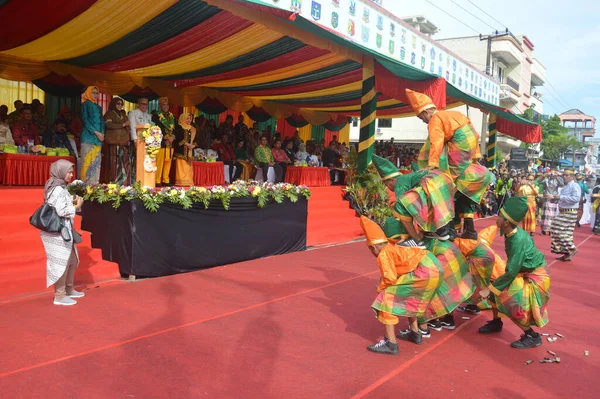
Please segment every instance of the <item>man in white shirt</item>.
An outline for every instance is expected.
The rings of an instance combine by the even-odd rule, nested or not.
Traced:
[[[129,112],[128,117],[130,123],[131,141],[135,143],[137,139],[136,126],[147,124],[152,124],[151,116],[148,112],[148,104],[149,102],[147,98],[139,98],[137,104],[138,108],[134,110]]]

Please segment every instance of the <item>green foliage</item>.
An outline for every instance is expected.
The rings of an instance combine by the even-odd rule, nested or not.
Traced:
[[[238,181],[226,187],[216,186],[211,188],[199,187],[193,187],[186,189],[171,187],[167,187],[157,190],[153,188],[142,187],[138,182],[131,186],[122,186],[115,184],[102,184],[86,187],[81,181],[77,181],[68,186],[69,193],[81,193],[85,201],[104,203],[111,202],[113,208],[118,209],[124,201],[140,200],[146,209],[152,212],[157,212],[161,204],[166,202],[189,209],[196,203],[202,203],[207,210],[212,201],[220,201],[224,209],[228,210],[232,198],[256,198],[257,206],[262,208],[270,202],[282,203],[286,199],[296,203],[301,195],[308,200],[311,194],[309,189],[305,186],[297,186],[285,183],[278,184]]]
[[[353,146],[347,158],[348,174],[348,184],[344,190],[351,198],[362,214],[381,223],[388,217],[392,216],[392,210],[389,204],[390,197],[389,192],[379,176],[373,164],[363,173],[356,173],[357,165],[357,157],[356,151]]]
[[[542,138],[541,148],[544,153],[544,158],[556,161],[560,160],[561,155],[565,152],[570,151],[576,151],[584,147],[585,145],[577,140],[577,138],[567,134],[569,130],[568,128],[562,126],[560,119],[558,115],[554,115],[547,120],[540,123],[542,130]]]

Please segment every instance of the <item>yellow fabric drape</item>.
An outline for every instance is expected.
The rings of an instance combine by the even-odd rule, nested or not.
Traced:
[[[8,112],[10,113],[14,111],[14,101],[19,100],[23,101],[25,103],[29,103],[34,99],[39,99],[43,104],[45,101],[45,95],[44,91],[35,86],[31,82],[17,81],[11,81],[3,79],[0,79],[0,105],[3,104],[8,106]]]
[[[298,76],[345,61],[345,57],[334,54],[328,54],[318,58],[280,69],[251,76],[227,80],[207,83],[206,85],[211,87],[220,88],[247,86],[272,82]]]
[[[360,90],[362,86],[362,81],[359,81],[348,84],[304,93],[298,93],[282,95],[260,96],[253,96],[249,98],[255,98],[269,100],[283,100],[296,99],[328,96],[343,93]]]
[[[310,124],[298,129],[299,135],[300,138],[305,142],[312,139],[312,126],[313,125]]]
[[[30,81],[42,78],[50,73],[51,71],[49,66],[43,62],[26,60],[21,58],[9,56],[0,53],[0,78],[15,81]]]
[[[344,143],[348,145],[350,141],[350,131],[351,123],[349,123],[343,128],[337,132],[338,138],[339,143]]]
[[[399,105],[403,103],[400,100],[390,99],[388,100],[381,101],[377,103],[377,107],[381,107],[393,105]],[[336,112],[337,111],[360,111],[360,104],[358,104],[353,106],[349,106],[335,107]],[[307,108],[302,108],[305,110],[310,110],[323,111],[326,109],[322,108],[314,107],[313,108],[309,107]]]
[[[130,70],[126,72],[142,76],[163,76],[184,73],[209,67],[226,62],[234,58],[248,53],[273,42],[284,36],[280,33],[269,29],[261,25],[253,25],[236,34],[207,47],[193,53],[180,57],[170,61],[147,67]]]
[[[120,0],[98,0],[94,5],[75,18],[51,32],[33,41],[4,52],[9,55],[37,60],[57,60],[73,58],[93,52],[114,42],[143,25],[173,5],[178,0],[165,0],[161,1],[149,0],[124,1]]]

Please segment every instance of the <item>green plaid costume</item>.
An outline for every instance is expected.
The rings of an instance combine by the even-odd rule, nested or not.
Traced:
[[[451,241],[442,241],[435,239],[426,239],[425,244],[426,246],[440,262],[443,268],[443,281],[434,295],[427,311],[423,317],[418,319],[420,323],[449,314],[457,307],[471,297],[475,288],[472,275],[469,271],[469,264],[458,248]]]
[[[432,253],[427,253],[420,261],[416,269],[410,273],[402,275],[393,286],[388,287],[379,293],[372,305],[372,307],[376,314],[380,311],[398,316],[407,317],[423,317],[430,306],[431,300],[442,282],[443,272],[442,266],[437,258]]]

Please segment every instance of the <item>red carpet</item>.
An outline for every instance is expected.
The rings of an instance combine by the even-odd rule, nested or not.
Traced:
[[[506,322],[504,332],[494,336],[479,336],[475,330],[490,316],[486,314],[463,321],[457,313],[457,330],[436,333],[421,346],[400,342],[401,355],[392,358],[367,352],[364,347],[380,338],[383,330],[370,309],[379,275],[374,259],[363,242],[252,261],[203,271],[88,290],[77,306],[67,308],[52,306],[50,295],[0,306],[2,358],[0,365],[0,390],[2,397],[36,398],[40,397],[93,398],[122,397],[153,398],[177,397],[258,398],[391,397],[424,398],[453,396],[461,398],[593,398],[600,385],[595,378],[600,368],[600,347],[595,332],[600,328],[599,273],[594,260],[600,240],[584,228],[577,230],[578,254],[571,263],[553,263],[549,325],[542,332],[561,332],[565,338],[533,350],[517,351],[507,345],[519,335],[519,329]],[[548,349],[555,351],[563,361],[559,364],[539,364]],[[548,237],[536,236],[536,241],[552,263]],[[502,251],[503,239],[497,238],[494,248]],[[492,220],[477,222],[479,229]],[[536,361],[527,367],[523,362],[530,359]]]
[[[40,206],[43,196],[43,189],[39,187],[25,188],[14,188],[0,187],[0,251],[2,255],[0,265],[0,302],[51,291],[45,288],[45,253],[37,230],[30,226],[28,222],[30,215]],[[349,242],[361,236],[361,231],[353,210],[348,209],[348,202],[341,200],[341,187],[311,188],[312,196],[309,205],[307,247]],[[76,271],[76,284],[81,287],[120,281],[118,265],[102,260],[101,250],[92,249],[90,243],[90,234],[79,229],[80,218],[76,217],[76,225],[85,240],[78,247],[82,265]]]

